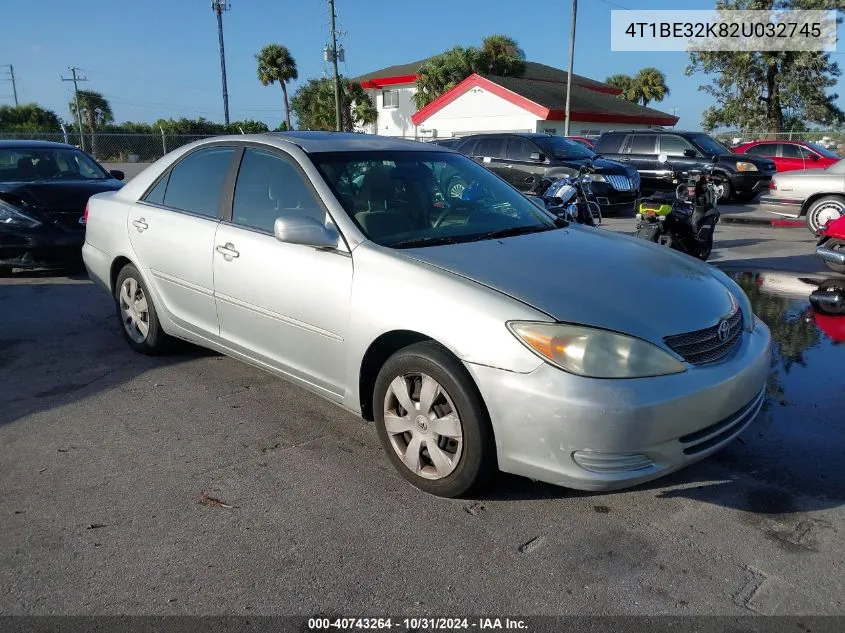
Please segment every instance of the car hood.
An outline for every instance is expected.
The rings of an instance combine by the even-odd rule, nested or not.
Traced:
[[[728,289],[704,263],[652,243],[600,229],[572,225],[568,228],[508,238],[399,251],[406,256],[464,277],[508,295],[545,313],[557,321],[590,325],[626,333],[659,343],[665,336],[698,330],[714,325],[731,310],[734,301]]]
[[[634,170],[628,168],[622,164],[617,162],[600,158],[593,161],[593,165],[597,173],[616,175],[630,175]],[[588,159],[565,159],[555,158],[553,166],[561,166],[570,167],[577,170],[580,167],[587,163]]]
[[[77,180],[70,180],[35,182],[12,182],[0,183],[0,195],[14,204],[21,204],[47,210],[74,211],[82,213],[90,196],[98,193],[120,189],[124,183],[113,179],[87,181]]]

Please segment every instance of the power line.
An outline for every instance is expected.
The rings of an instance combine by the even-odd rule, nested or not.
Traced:
[[[62,81],[72,81],[74,85],[74,91],[75,107],[78,129],[80,137],[80,147],[84,152],[84,137],[82,133],[81,113],[79,103],[79,99],[78,82],[83,81],[89,81],[84,77],[79,77],[77,74],[80,69],[74,66],[68,68],[72,72],[72,77],[70,78],[61,77]]]
[[[225,125],[229,124],[229,112],[226,69],[223,32],[222,13],[232,6],[225,0],[211,0],[211,6],[217,17],[221,70]]]
[[[17,91],[16,88],[16,84],[13,65],[10,64],[2,66],[9,69],[7,76],[1,77],[6,80],[10,80],[12,85],[14,98],[15,107],[19,107]]]

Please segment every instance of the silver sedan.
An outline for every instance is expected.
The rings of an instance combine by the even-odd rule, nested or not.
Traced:
[[[804,217],[808,229],[814,234],[818,234],[821,227],[845,214],[845,158],[825,168],[797,170],[778,173],[772,178],[769,193],[759,198],[760,209],[777,215],[794,218]]]
[[[162,354],[174,337],[205,346],[284,377],[374,422],[389,459],[410,483],[435,495],[458,496],[483,483],[496,469],[572,488],[594,490],[621,488],[659,477],[709,455],[731,441],[753,421],[763,404],[770,359],[770,334],[737,284],[716,269],[663,247],[553,217],[496,176],[458,153],[431,145],[358,134],[297,132],[209,139],[178,149],[141,173],[118,192],[94,195],[88,203],[84,259],[91,278],[113,295],[120,327],[131,347],[144,354]]]

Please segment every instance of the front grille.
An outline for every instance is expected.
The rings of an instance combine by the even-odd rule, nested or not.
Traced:
[[[765,388],[752,400],[738,411],[717,423],[679,438],[680,443],[684,446],[683,451],[684,455],[694,455],[708,450],[719,445],[740,432],[754,420],[761,409],[765,400]]]
[[[617,191],[629,191],[636,188],[633,184],[632,180],[626,176],[616,175],[606,175],[605,177],[608,183]]]
[[[726,319],[728,326],[727,336],[721,341],[719,337],[719,324],[697,331],[667,337],[663,339],[669,347],[684,358],[687,362],[697,365],[714,362],[722,358],[735,348],[741,341],[744,323],[742,312],[736,305],[733,311]]]

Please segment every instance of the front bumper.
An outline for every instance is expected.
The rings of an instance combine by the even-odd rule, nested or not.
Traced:
[[[627,380],[598,380],[572,375],[546,364],[526,375],[467,363],[487,406],[494,429],[500,470],[538,480],[580,490],[600,491],[628,487],[666,475],[715,452],[735,438],[753,421],[765,400],[765,388],[770,369],[771,339],[768,328],[757,319],[755,331],[743,333],[743,343],[721,362],[689,368],[687,372],[669,376]]]
[[[768,189],[771,180],[774,174],[765,172],[741,172],[729,175],[729,179],[733,188],[736,193],[741,194],[759,193]]]
[[[602,214],[613,215],[630,215],[635,214],[640,196],[640,189],[624,191],[620,191],[615,189],[607,183],[600,183],[594,182],[590,184],[590,188],[601,208]]]
[[[759,210],[782,216],[796,218],[800,217],[803,206],[803,199],[781,197],[777,196],[768,195],[759,197],[758,206]]]
[[[77,266],[81,264],[81,251],[85,236],[85,230],[69,231],[42,225],[34,228],[0,227],[0,265],[15,268],[31,268]]]

